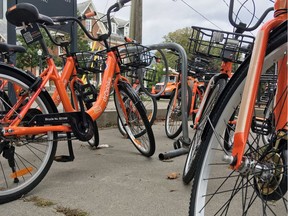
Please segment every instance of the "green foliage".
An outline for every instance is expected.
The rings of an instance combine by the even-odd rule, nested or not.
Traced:
[[[173,32],[168,33],[168,35],[164,36],[164,42],[169,42],[176,43],[182,46],[186,52],[187,54],[188,59],[189,59],[194,55],[189,52],[189,46],[190,42],[189,38],[190,38],[192,33],[192,29],[190,27],[186,27],[186,28],[179,29]],[[178,60],[178,56],[177,56],[169,52],[165,54],[168,62],[169,67],[174,68],[178,67],[177,66]]]
[[[17,42],[26,48],[26,53],[21,53],[17,54],[16,62],[16,66],[19,68],[31,70],[32,72],[32,69],[39,66],[40,60],[40,56],[38,56],[37,52],[40,48],[40,46],[38,42],[32,43],[34,44],[27,45],[21,35],[17,35]],[[90,49],[89,44],[84,35],[83,31],[78,28],[77,35],[77,49],[79,50],[86,51]],[[47,46],[50,50],[53,50],[58,49],[56,45],[52,43],[48,36],[44,31],[44,30],[40,29],[45,42]],[[56,65],[57,66],[61,67],[62,66],[63,62],[62,58],[57,55],[52,55]],[[42,60],[42,67],[46,67],[46,62]],[[64,40],[70,40],[69,38],[67,39],[67,35],[64,35]],[[52,52],[49,53],[52,54]]]
[[[80,29],[78,27],[77,34],[77,50],[82,51],[86,51],[90,50],[89,43],[89,42],[86,38],[84,32]]]

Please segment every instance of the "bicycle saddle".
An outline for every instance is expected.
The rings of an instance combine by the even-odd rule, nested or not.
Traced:
[[[12,52],[16,53],[17,52],[21,53],[26,52],[26,51],[25,47],[18,45],[13,45],[1,42],[0,43],[0,50],[1,54],[3,52],[13,53]]]
[[[38,9],[33,5],[29,3],[19,3],[9,8],[6,12],[6,19],[12,24],[16,26],[22,26],[23,24],[27,25],[31,23],[39,23],[47,25],[54,25],[53,20],[49,17],[45,15],[39,13]]]

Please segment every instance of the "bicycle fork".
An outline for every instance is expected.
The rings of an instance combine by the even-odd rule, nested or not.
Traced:
[[[266,68],[262,68],[262,64],[264,61],[267,44],[270,31],[276,26],[283,22],[283,18],[279,17],[279,18],[272,20],[263,26],[259,32],[256,39],[244,89],[243,96],[246,99],[241,101],[240,109],[235,131],[232,151],[232,155],[230,156],[225,155],[223,159],[224,161],[229,163],[231,168],[244,174],[248,173],[253,174],[265,173],[268,175],[270,169],[264,164],[256,164],[256,161],[252,158],[244,156],[245,147],[247,142],[253,116],[253,112],[257,94],[256,88],[258,89],[260,77],[262,73],[262,69],[268,69]],[[278,74],[277,86],[276,101],[279,107],[274,110],[275,117],[278,121],[275,130],[279,132],[275,135],[281,140],[282,139],[287,140],[287,119],[287,82],[283,81],[287,79],[287,56],[285,53],[285,57],[277,64],[283,65],[279,67]],[[283,53],[287,52],[285,47],[283,48]]]

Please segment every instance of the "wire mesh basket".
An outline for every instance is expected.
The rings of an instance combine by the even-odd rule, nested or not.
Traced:
[[[102,52],[84,51],[86,52],[80,52],[74,53],[74,56],[76,64],[77,72],[80,73],[80,74],[85,72],[86,74],[87,72],[94,73],[100,73],[104,72],[105,67],[106,53]]]
[[[153,55],[150,51],[150,49],[142,45],[135,43],[126,43],[114,47],[111,49],[115,50],[120,66],[123,69],[131,69],[142,68],[146,67],[150,65],[153,59]]]
[[[236,63],[242,63],[248,53],[249,54],[252,50],[254,42],[254,37],[252,36],[229,32],[216,30],[205,28],[200,27],[192,26],[192,35],[190,41],[189,52],[202,56],[209,57],[219,58],[225,61],[228,61]]]

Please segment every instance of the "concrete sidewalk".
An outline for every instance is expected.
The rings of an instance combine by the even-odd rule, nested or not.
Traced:
[[[139,153],[129,140],[123,138],[116,127],[112,127],[99,130],[100,138],[100,144],[107,144],[107,148],[93,150],[84,142],[74,141],[75,161],[67,163],[60,163],[54,162],[46,177],[35,189],[26,196],[27,198],[36,196],[42,199],[52,201],[54,205],[46,207],[37,207],[34,202],[25,202],[23,198],[0,206],[1,215],[10,216],[16,216],[23,215],[36,216],[43,215],[47,216],[64,215],[57,212],[55,208],[62,207],[81,210],[92,216],[170,216],[187,215],[191,189],[191,185],[184,185],[182,182],[182,171],[186,156],[182,156],[163,162],[158,159],[159,154],[173,149],[173,140],[168,139],[164,133],[164,121],[157,121],[153,127],[156,141],[156,153],[150,158],[146,158]],[[67,147],[65,143],[59,143],[58,147],[57,154],[67,154]],[[179,177],[173,180],[167,179],[167,175],[173,172],[179,173]]]

